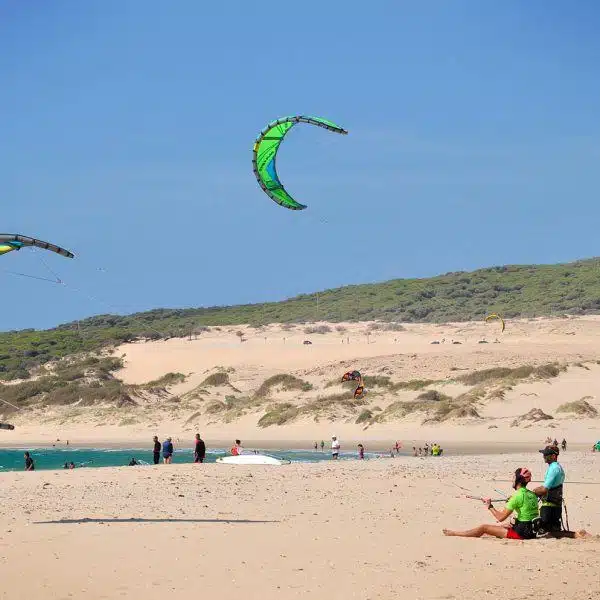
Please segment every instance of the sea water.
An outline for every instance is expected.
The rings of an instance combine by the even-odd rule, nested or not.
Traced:
[[[127,466],[133,458],[142,464],[153,464],[153,453],[151,449],[143,448],[124,448],[120,449],[92,448],[30,448],[29,451],[34,461],[35,470],[63,469],[65,464],[74,463],[76,468],[86,467],[87,468]],[[260,454],[265,454],[294,462],[309,463],[331,460],[331,455],[329,451],[322,452],[311,450],[269,450],[264,451],[258,450]],[[0,449],[0,472],[24,470],[24,449]],[[177,464],[190,463],[194,461],[193,450],[189,449],[175,449],[172,462]],[[206,455],[205,462],[212,463],[218,458],[230,454],[224,449],[208,449]],[[343,453],[339,454],[341,460],[352,460],[358,458],[356,452]],[[365,459],[374,458],[379,455],[369,453],[365,453]]]

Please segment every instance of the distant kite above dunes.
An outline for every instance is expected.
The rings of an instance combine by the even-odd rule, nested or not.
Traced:
[[[501,324],[501,332],[504,332],[505,328],[505,322],[503,318],[499,315],[495,313],[492,313],[485,318],[485,322],[487,323],[490,321],[495,320],[499,320]]]

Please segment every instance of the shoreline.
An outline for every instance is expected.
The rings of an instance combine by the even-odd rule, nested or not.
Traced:
[[[463,442],[447,441],[437,437],[434,441],[440,444],[444,450],[444,455],[467,456],[497,455],[536,452],[545,446],[543,442],[509,441],[467,441]],[[52,443],[34,439],[27,444],[21,442],[9,443],[4,441],[0,442],[0,450],[54,449],[59,450],[128,450],[151,451],[151,442],[142,442],[137,438],[132,439],[114,440],[103,442],[74,440],[67,445],[63,442]],[[242,440],[245,449],[293,451],[294,450],[314,452],[314,441],[302,440],[250,440]],[[358,443],[363,443],[367,452],[387,452],[394,446],[395,441],[341,439],[343,453],[354,452]],[[209,450],[229,450],[233,440],[209,439],[204,440]],[[193,439],[183,440],[172,436],[176,451],[184,449],[193,450]],[[584,452],[592,449],[588,443],[570,443],[564,454],[571,452]],[[411,456],[413,442],[403,444],[401,455]],[[330,440],[325,440],[324,454],[330,453]],[[422,441],[421,447],[426,443]]]

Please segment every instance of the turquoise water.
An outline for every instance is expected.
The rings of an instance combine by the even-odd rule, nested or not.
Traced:
[[[151,450],[137,448],[123,449],[79,448],[60,449],[52,448],[31,448],[29,451],[34,461],[36,470],[63,469],[65,463],[73,462],[77,468],[82,467],[92,468],[103,467],[125,466],[134,458],[138,461],[153,464],[153,455]],[[303,463],[331,460],[330,452],[316,452],[312,450],[268,450],[259,452],[280,458]],[[0,449],[0,472],[20,470],[24,470],[24,449]],[[175,450],[172,463],[193,463],[193,451],[189,449]],[[205,462],[215,462],[217,458],[229,454],[225,449],[208,449]],[[357,459],[357,453],[341,453],[340,458],[344,460],[352,460]],[[366,458],[373,458],[377,455],[365,453]]]

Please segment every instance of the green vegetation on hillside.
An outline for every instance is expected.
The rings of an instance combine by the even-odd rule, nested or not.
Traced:
[[[45,331],[28,330],[0,333],[0,380],[27,379],[34,368],[51,360],[127,342],[205,335],[207,326],[228,326],[248,323],[257,326],[273,323],[305,323],[318,320],[339,321],[377,320],[391,324],[402,322],[438,322],[478,320],[491,312],[497,312],[508,318],[546,316],[568,314],[578,315],[600,313],[600,259],[592,259],[568,264],[493,267],[472,272],[458,272],[425,279],[397,279],[381,283],[349,286],[319,292],[317,304],[317,294],[303,294],[285,301],[253,305],[181,309],[159,309],[127,316],[101,315]]]
[[[16,384],[0,384],[0,397],[5,401],[0,408],[0,412],[5,415],[20,409],[34,406],[38,407],[76,404],[86,406],[100,402],[108,402],[120,407],[136,403],[129,395],[129,388],[121,381],[113,376],[113,372],[123,366],[120,359],[88,357],[75,360],[66,360],[55,364],[51,370],[36,378]]]

